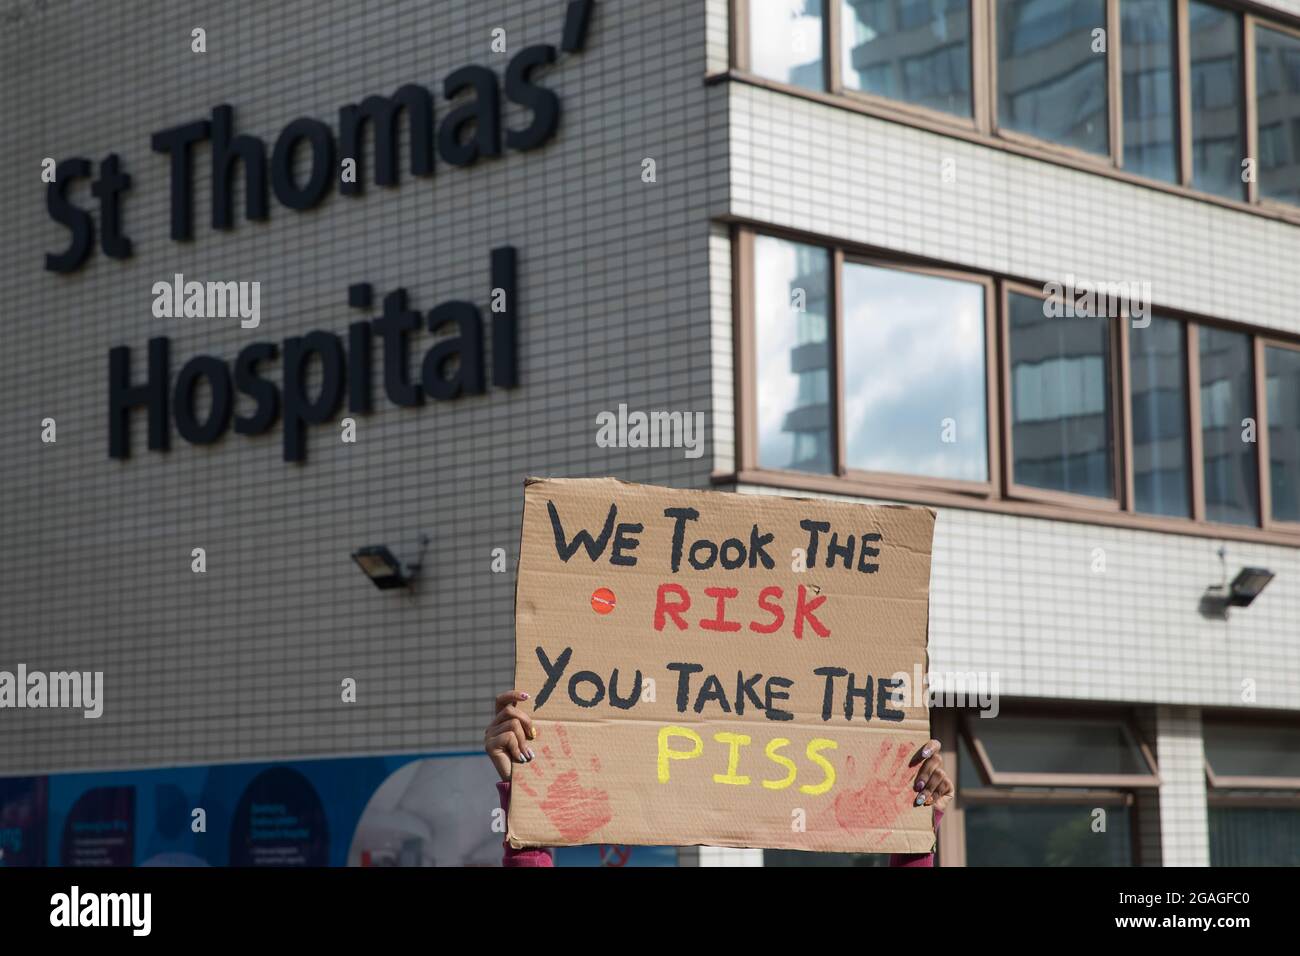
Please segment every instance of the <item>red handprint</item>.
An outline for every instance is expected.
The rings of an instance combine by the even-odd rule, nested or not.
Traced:
[[[541,747],[542,761],[535,761],[526,765],[540,788],[547,779],[549,773],[541,768],[544,761],[554,776],[546,785],[545,798],[538,803],[542,811],[556,828],[565,842],[575,843],[609,823],[612,818],[608,792],[597,788],[583,786],[566,730],[563,725],[557,724],[553,728],[560,743],[563,756],[558,759],[548,746]],[[539,795],[518,772],[522,768],[516,767],[515,781],[522,791],[535,799]],[[590,771],[599,775],[601,768],[598,757],[593,755],[589,761]]]
[[[881,841],[898,816],[912,806],[915,795],[912,785],[914,776],[908,760],[913,748],[909,743],[903,742],[892,745],[887,741],[881,743],[870,772],[855,790],[851,783],[856,775],[855,761],[852,755],[846,756],[844,771],[845,783],[851,785],[835,798],[832,808],[836,824],[845,831],[864,833],[871,830],[881,830]]]

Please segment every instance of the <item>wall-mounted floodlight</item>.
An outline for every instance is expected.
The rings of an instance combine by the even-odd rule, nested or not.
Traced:
[[[1217,553],[1224,571],[1219,584],[1209,586],[1201,599],[1199,610],[1203,617],[1226,621],[1229,607],[1249,607],[1275,576],[1271,570],[1257,567],[1243,567],[1231,582],[1227,581],[1226,548],[1221,546]]]
[[[1241,569],[1229,586],[1229,593],[1226,600],[1229,605],[1243,607],[1249,606],[1274,577],[1274,573],[1267,569],[1254,567],[1247,567]]]
[[[429,542],[428,536],[422,534],[419,539],[420,547],[419,555],[413,563],[405,564],[398,560],[386,545],[378,545],[363,547],[353,552],[351,557],[376,587],[382,589],[409,587],[421,569],[423,557]]]

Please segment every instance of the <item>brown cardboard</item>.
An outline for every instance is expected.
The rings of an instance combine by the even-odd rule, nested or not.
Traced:
[[[507,838],[513,847],[591,844],[708,845],[855,852],[929,852],[934,846],[932,810],[913,807],[914,756],[931,735],[925,698],[891,682],[927,666],[928,593],[934,513],[925,508],[868,506],[824,500],[671,489],[602,479],[531,479],[527,482],[516,598],[516,688],[532,694],[525,704],[538,731],[533,762],[514,765]],[[834,677],[829,719],[823,719],[827,677],[813,672],[828,666],[852,671],[859,690],[872,678],[870,720],[857,696],[851,720],[844,715],[846,677]],[[800,521],[829,522],[803,572],[794,570],[793,550],[811,543]],[[718,599],[705,588],[735,589],[722,619],[740,624],[738,631],[701,628],[700,620],[716,620]],[[690,563],[691,545],[699,539],[728,544],[710,566],[699,570]],[[679,604],[681,587],[691,598],[681,631],[671,613],[655,614],[662,585],[664,603]],[[671,569],[677,519],[665,509],[694,509],[700,517],[682,521],[680,567]],[[668,669],[671,663],[702,665],[689,679],[685,712],[677,709],[681,671]],[[853,535],[854,555],[826,564],[831,533],[842,548]],[[591,545],[578,544],[566,562],[559,554],[585,528]],[[779,607],[785,618],[773,633],[760,633],[777,619],[758,602]],[[557,672],[562,658],[566,665],[548,693],[547,665]],[[738,689],[738,671],[750,678],[753,697]],[[665,748],[697,757],[661,756],[661,734]],[[810,615],[796,613],[801,587]],[[699,548],[695,562],[707,566],[709,547]],[[702,712],[694,709],[707,682]],[[642,693],[633,695],[638,670]]]

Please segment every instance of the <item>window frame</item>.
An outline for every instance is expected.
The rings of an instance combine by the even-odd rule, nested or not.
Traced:
[[[1132,412],[1131,323],[1126,320],[1121,322],[1123,353],[1123,406],[1122,413],[1125,430],[1124,469],[1125,496],[1124,511],[1135,516],[1182,522],[1203,522],[1203,477],[1201,453],[1198,352],[1193,351],[1199,348],[1198,322],[1148,304],[1150,319],[1160,318],[1178,323],[1183,333],[1186,414],[1188,431],[1186,468],[1190,511],[1186,517],[1154,514],[1138,510],[1136,501]]]
[[[1137,714],[1132,708],[1119,708],[1088,701],[1056,702],[1035,700],[1003,701],[1002,712],[1014,716],[1053,717],[1105,716],[1118,718],[1129,736],[1135,739],[1144,760],[1157,774],[1157,787],[1114,787],[1103,784],[1101,775],[1086,775],[1090,785],[1034,784],[1034,790],[1001,789],[986,776],[986,769],[968,731],[968,724],[979,725],[978,712],[931,708],[935,736],[942,741],[952,740],[952,756],[946,763],[954,788],[954,798],[946,814],[951,825],[940,828],[938,866],[963,866],[967,865],[965,809],[971,806],[1026,803],[1036,805],[1047,803],[1090,807],[1119,805],[1128,809],[1130,817],[1130,866],[1142,866],[1143,801],[1138,796],[1145,793],[1153,798],[1158,792],[1158,765],[1142,734],[1137,731]],[[970,752],[978,781],[972,786],[964,779],[958,753],[962,740]],[[1041,777],[1059,781],[1064,775],[1048,774]]]
[[[1261,524],[1265,529],[1287,532],[1300,535],[1300,521],[1287,521],[1273,518],[1271,492],[1270,428],[1267,395],[1267,348],[1277,348],[1300,353],[1300,342],[1292,342],[1262,334],[1254,336],[1255,355],[1255,399],[1257,423],[1257,450],[1259,466]]]
[[[1211,794],[1216,790],[1263,790],[1300,791],[1300,781],[1300,777],[1272,777],[1219,775],[1214,772],[1207,752],[1203,757],[1207,787]],[[1282,713],[1271,717],[1262,715],[1247,715],[1208,711],[1202,715],[1202,742],[1204,741],[1206,725],[1234,725],[1238,727],[1254,727],[1264,732],[1288,722],[1294,723],[1295,715]],[[1260,797],[1239,794],[1231,797],[1233,806],[1263,805],[1257,803]],[[1300,792],[1292,794],[1289,802],[1300,801]],[[1221,793],[1217,796],[1227,798],[1231,795]]]
[[[1010,295],[1017,294],[1044,301],[1049,298],[1042,289],[1018,281],[1003,281],[1000,302],[1000,334],[1005,346],[1002,350],[1001,381],[996,383],[1003,405],[1004,435],[1002,452],[1006,467],[1005,493],[1010,497],[1028,501],[1036,501],[1098,511],[1121,511],[1125,502],[1127,458],[1120,450],[1126,446],[1125,414],[1121,406],[1127,390],[1120,377],[1127,378],[1126,362],[1121,376],[1120,357],[1126,350],[1119,340],[1127,326],[1127,321],[1117,318],[1107,318],[1108,326],[1107,332],[1108,390],[1110,394],[1110,423],[1112,446],[1111,477],[1113,497],[1105,498],[1036,487],[1018,482],[1015,475],[1013,397],[1011,359]]]
[[[990,128],[989,101],[981,88],[987,82],[989,66],[989,9],[984,0],[969,0],[971,116],[963,116],[905,101],[850,88],[844,85],[840,58],[841,14],[842,0],[825,0],[827,13],[824,18],[823,39],[827,67],[825,85],[828,94],[845,97],[884,112],[896,112],[900,117],[927,120],[977,133]]]
[[[742,471],[781,476],[791,481],[844,480],[882,487],[905,487],[924,492],[934,491],[991,498],[999,486],[999,413],[994,396],[988,386],[989,375],[997,360],[996,303],[995,283],[991,277],[959,270],[924,266],[862,252],[848,252],[841,246],[800,238],[784,230],[741,228],[733,236],[733,294],[735,301],[733,332],[735,339],[737,431],[737,461]],[[843,269],[845,262],[979,284],[984,290],[984,341],[987,480],[977,481],[848,468],[846,459],[847,445],[844,426],[844,366]],[[771,468],[760,465],[757,426],[757,314],[754,302],[754,239],[761,234],[790,242],[819,246],[830,253],[830,286],[828,295],[830,368],[831,469],[826,473]]]
[[[1257,61],[1256,28],[1270,29],[1300,40],[1300,25],[1285,24],[1279,21],[1261,17],[1247,11],[1243,18],[1245,25],[1245,35],[1243,43],[1243,58],[1246,67],[1245,88],[1247,115],[1246,144],[1248,157],[1254,157],[1256,164],[1255,177],[1247,183],[1250,201],[1266,209],[1286,212],[1297,209],[1297,204],[1265,197],[1260,189],[1259,148],[1259,117],[1257,97]]]
[[[1174,182],[1128,173],[1144,182],[1184,189],[1199,197],[1206,195],[1191,189],[1192,176],[1189,36],[1186,0],[1165,0],[1170,5],[1173,48],[1170,68],[1174,71],[1174,121],[1175,177]],[[1110,0],[1115,6],[1115,17],[1113,21],[1119,54],[1115,59],[1115,96],[1114,105],[1117,115],[1116,147],[1112,154],[1116,171],[1124,171],[1123,56],[1122,16],[1118,4],[1123,0]]]
[[[1189,384],[1189,396],[1196,416],[1192,436],[1194,442],[1195,494],[1193,506],[1198,518],[1212,534],[1231,537],[1230,529],[1253,529],[1267,533],[1285,529],[1270,527],[1267,522],[1265,476],[1267,470],[1266,445],[1262,445],[1261,433],[1266,427],[1266,410],[1261,410],[1260,397],[1264,385],[1261,372],[1259,342],[1266,330],[1217,321],[1188,318],[1196,326],[1196,339],[1189,338],[1188,357],[1194,366],[1197,387],[1192,391]],[[1255,446],[1257,511],[1256,523],[1250,525],[1216,521],[1206,518],[1204,436],[1202,424],[1200,391],[1201,377],[1199,340],[1201,327],[1212,327],[1221,331],[1245,335],[1249,343],[1252,372],[1252,387],[1250,392],[1256,428]],[[1192,351],[1193,344],[1197,350],[1194,357]]]
[[[733,311],[734,361],[743,373],[736,376],[736,408],[745,410],[737,429],[738,461],[742,452],[753,456],[745,459],[747,468],[796,480],[808,477],[838,477],[842,446],[842,398],[840,365],[842,326],[840,319],[840,277],[842,252],[834,246],[794,237],[779,230],[742,230],[733,234]],[[827,252],[829,261],[827,301],[828,320],[827,345],[829,356],[830,451],[832,468],[829,473],[774,468],[760,465],[757,404],[757,316],[754,297],[755,256],[754,241],[757,236],[766,236],[797,244],[817,246]]]
[[[1218,775],[1214,771],[1204,744],[1208,725],[1234,725],[1238,727],[1257,728],[1264,732],[1281,724],[1295,724],[1296,714],[1282,711],[1244,714],[1238,711],[1223,711],[1207,710],[1202,713],[1201,726],[1206,802],[1210,809],[1265,809],[1300,810],[1300,777],[1265,777]]]
[[[1151,514],[1135,511],[1128,319],[1111,319],[1111,380],[1116,498],[1108,499],[1018,486],[1011,475],[1008,298],[1012,290],[1044,298],[1043,288],[1019,278],[971,270],[787,228],[747,222],[732,222],[732,345],[736,453],[731,471],[713,473],[713,483],[754,485],[1104,525],[1154,532],[1291,546],[1300,545],[1300,522],[1274,522],[1269,511],[1261,511],[1257,525],[1225,524],[1205,519],[1199,351],[1200,328],[1213,327],[1246,335],[1252,343],[1257,437],[1255,449],[1260,502],[1265,502],[1271,473],[1267,457],[1267,417],[1263,348],[1276,345],[1300,351],[1300,336],[1288,337],[1276,331],[1203,316],[1151,302],[1152,315],[1181,323],[1184,331],[1191,515],[1187,517]],[[986,288],[986,393],[989,481],[974,482],[844,468],[842,271],[845,260],[879,267],[980,283]],[[753,240],[759,235],[820,247],[831,256],[830,313],[832,469],[824,473],[766,468],[758,465],[756,333],[753,282]]]
[[[963,713],[960,722],[960,732],[968,747],[984,784],[990,788],[1020,787],[1081,788],[1092,791],[1102,790],[1121,791],[1158,788],[1161,782],[1157,762],[1148,745],[1133,728],[1131,716],[1127,713],[1068,709],[1062,707],[1027,710],[1023,712],[1013,710],[1010,715],[1017,717],[1080,719],[1107,717],[1116,719],[1126,740],[1141,756],[1149,771],[1145,774],[1040,773],[1036,772],[1000,772],[995,769],[983,743],[974,729],[982,718]]]
[[[1193,182],[1195,173],[1193,151],[1194,139],[1191,100],[1190,13],[1190,0],[1176,0],[1179,18],[1179,81],[1180,99],[1185,105],[1186,126],[1179,129],[1184,149],[1182,153],[1184,161],[1182,184],[1197,196],[1215,196],[1230,202],[1243,203],[1250,208],[1259,209],[1256,192],[1256,182],[1245,181],[1244,199],[1195,189]],[[1249,11],[1233,3],[1219,0],[1195,0],[1206,6],[1214,7],[1236,15],[1239,26],[1239,47],[1241,51],[1241,72],[1237,78],[1243,97],[1241,108],[1239,135],[1245,154],[1242,158],[1257,157],[1252,141],[1252,110],[1254,83],[1253,50],[1248,50],[1252,17]]]
[[[822,28],[823,91],[810,90],[752,73],[748,53],[751,0],[730,0],[729,62],[727,71],[706,76],[706,81],[735,80],[1028,157],[1102,175],[1134,185],[1294,224],[1300,224],[1300,205],[1261,197],[1258,170],[1239,198],[1194,189],[1190,59],[1189,0],[1173,0],[1175,94],[1176,180],[1171,182],[1134,173],[1124,167],[1123,44],[1119,0],[1106,0],[1108,155],[1100,155],[1000,127],[997,118],[997,67],[996,0],[970,0],[972,93],[972,115],[967,117],[843,87],[840,59],[840,0],[825,0]],[[1203,0],[1236,15],[1240,25],[1242,142],[1247,156],[1258,160],[1258,124],[1255,29],[1259,26],[1300,37],[1300,17],[1278,10],[1263,11],[1244,0]]]
[[[751,11],[750,0],[729,0],[728,49],[728,58],[731,69],[751,76],[766,84],[771,84],[784,90],[802,95],[824,95],[824,91],[813,91],[782,81],[753,74],[750,53],[751,38],[749,27]],[[823,47],[822,54],[823,84],[829,91],[830,69],[828,52],[832,38],[828,22],[829,16],[823,12],[821,35]],[[839,0],[823,0],[826,10]]]
[[[957,270],[903,263],[894,259],[850,253],[838,248],[832,264],[832,364],[834,371],[832,392],[835,439],[833,443],[833,473],[838,476],[868,482],[876,481],[957,492],[991,496],[1000,485],[999,414],[995,397],[988,387],[989,375],[998,362],[996,317],[997,313],[996,286],[992,277]],[[857,264],[980,285],[984,294],[984,405],[986,420],[984,451],[988,478],[977,481],[852,468],[847,464],[847,443],[843,419],[845,370],[843,364],[843,265]]]
[[[1106,40],[1106,118],[1108,149],[1106,154],[1094,153],[1030,134],[1006,128],[1000,123],[998,114],[999,60],[997,49],[997,0],[972,0],[977,5],[986,6],[988,26],[988,110],[991,120],[991,132],[994,136],[1052,154],[1063,155],[1099,168],[1121,168],[1123,152],[1122,135],[1122,116],[1117,104],[1122,97],[1121,67],[1118,46],[1111,38],[1119,38],[1118,0],[1104,0]]]
[[[1270,790],[1293,791],[1300,790],[1300,777],[1264,777],[1217,775],[1213,770],[1208,757],[1205,760],[1205,771],[1208,784],[1212,790]],[[1235,798],[1238,804],[1250,803],[1250,797],[1240,796]],[[1300,794],[1294,794],[1295,799],[1300,802]]]

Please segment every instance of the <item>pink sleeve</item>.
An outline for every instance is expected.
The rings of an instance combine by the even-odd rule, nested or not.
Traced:
[[[504,854],[502,862],[503,867],[552,867],[554,864],[550,849],[542,848],[515,849],[510,846],[508,840],[503,840]],[[501,781],[496,784],[502,809],[508,812],[511,786],[509,781]]]
[[[934,856],[932,852],[923,854],[891,854],[889,867],[934,867]],[[942,810],[934,810],[934,822],[936,834],[943,814]]]

